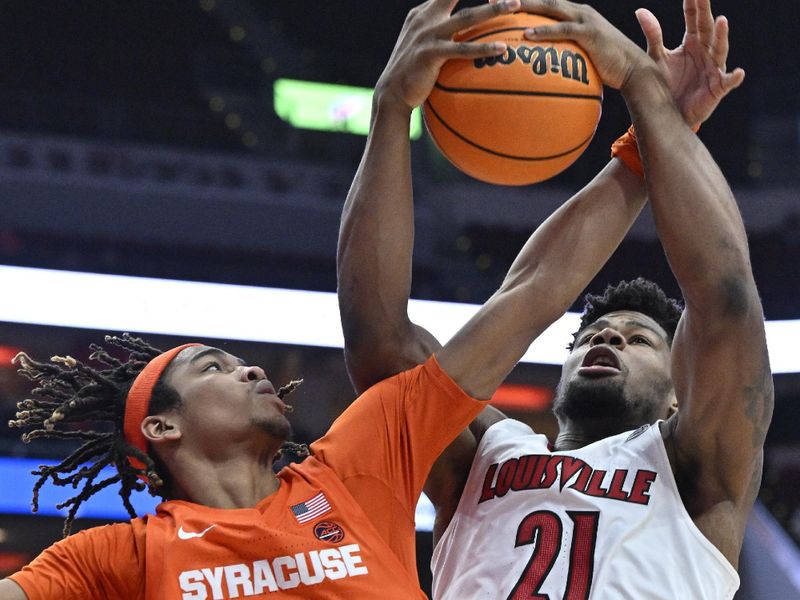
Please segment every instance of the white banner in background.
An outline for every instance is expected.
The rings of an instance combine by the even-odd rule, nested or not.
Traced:
[[[0,321],[102,330],[108,332],[133,332],[285,344],[343,348],[343,340],[336,297],[334,293],[159,279],[6,266],[0,266],[0,288],[3,292],[0,304]],[[430,330],[440,341],[445,342],[477,311],[479,305],[445,302],[410,300],[409,313],[412,320]],[[549,327],[531,346],[521,362],[561,365],[567,355],[566,346],[579,323],[578,314],[568,313]],[[800,372],[800,355],[790,345],[790,341],[800,339],[800,319],[766,322],[767,338],[773,374]]]

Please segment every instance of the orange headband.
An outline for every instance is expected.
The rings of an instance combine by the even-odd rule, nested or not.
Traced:
[[[123,430],[125,440],[143,453],[147,454],[147,442],[141,430],[141,424],[148,413],[153,389],[166,368],[180,351],[188,347],[203,345],[196,343],[187,343],[171,349],[153,358],[136,377],[127,395],[124,415]],[[145,465],[133,457],[129,457],[130,464],[138,469],[144,469]]]

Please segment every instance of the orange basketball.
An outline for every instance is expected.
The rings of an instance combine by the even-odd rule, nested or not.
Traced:
[[[490,183],[510,185],[522,185],[540,182],[557,174],[574,162],[588,146],[595,132],[602,108],[602,83],[585,51],[572,42],[530,42],[523,37],[524,28],[556,22],[549,18],[525,13],[497,17],[461,33],[454,38],[459,41],[504,41],[509,46],[502,56],[474,60],[454,59],[444,65],[433,90],[424,104],[423,112],[426,125],[437,146],[454,165],[471,176]]]

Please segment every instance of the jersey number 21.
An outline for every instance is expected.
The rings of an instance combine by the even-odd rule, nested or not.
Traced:
[[[549,596],[540,592],[540,588],[553,566],[561,548],[563,529],[562,520],[556,513],[542,510],[530,513],[520,523],[516,536],[515,547],[534,545],[532,554],[521,576],[508,596],[508,600],[551,600]],[[585,600],[589,598],[593,574],[595,548],[599,518],[599,511],[566,511],[573,524],[573,532],[570,550],[568,575],[563,600]]]

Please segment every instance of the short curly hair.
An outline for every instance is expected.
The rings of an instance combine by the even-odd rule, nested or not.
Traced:
[[[608,285],[602,295],[587,294],[584,298],[585,302],[579,329],[573,335],[573,341],[567,346],[571,351],[577,340],[578,335],[587,327],[608,313],[625,310],[639,312],[648,316],[658,323],[667,332],[668,340],[671,346],[678,323],[684,308],[681,302],[673,298],[668,297],[665,293],[655,282],[640,277],[630,281],[621,281],[616,285]]]

